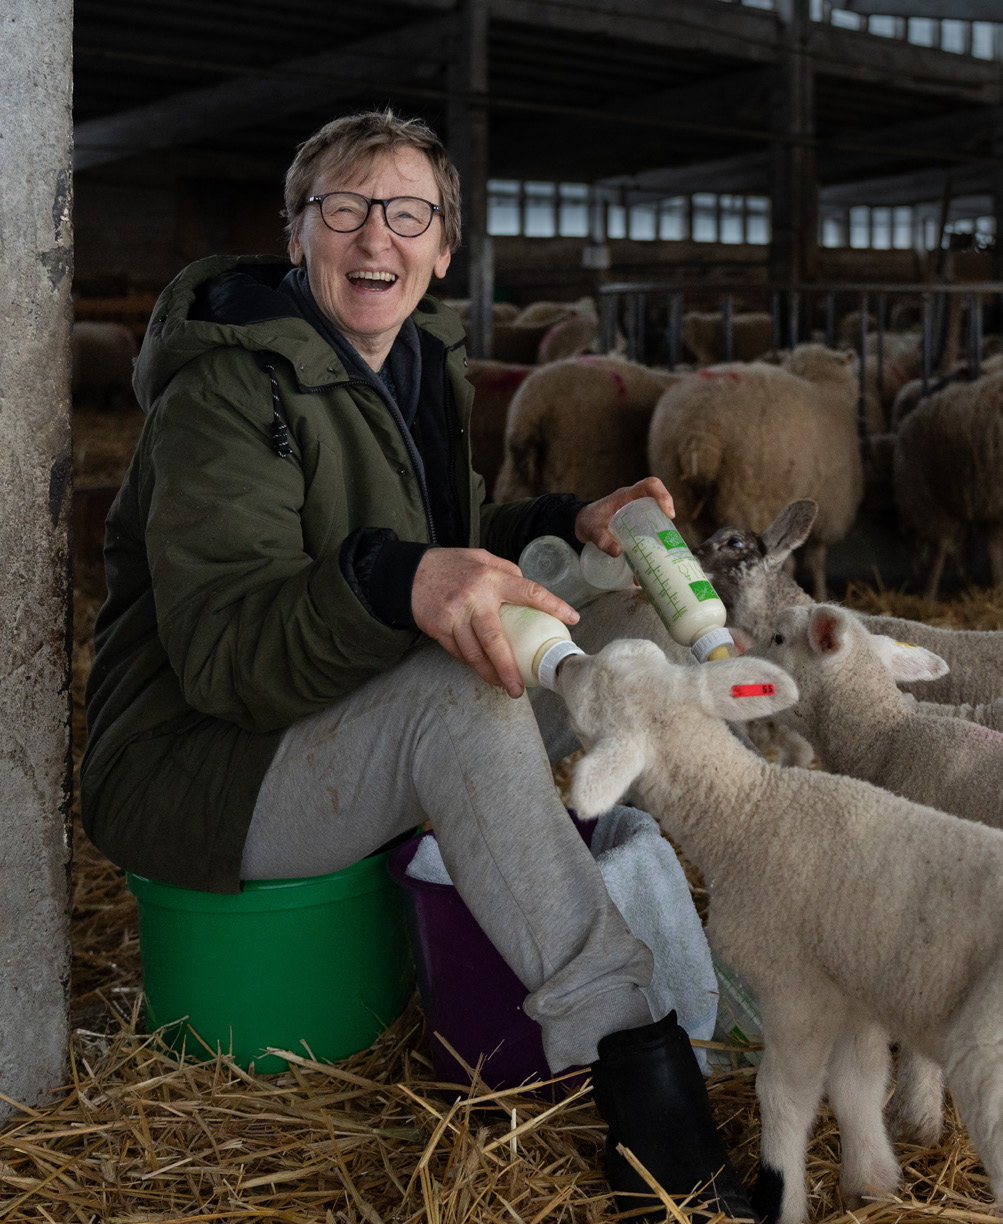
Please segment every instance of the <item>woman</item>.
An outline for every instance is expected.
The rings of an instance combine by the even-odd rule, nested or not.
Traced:
[[[89,743],[81,779],[87,833],[112,860],[137,873],[196,889],[236,891],[242,879],[306,876],[345,868],[426,817],[433,822],[445,863],[475,917],[528,988],[525,1010],[540,1022],[551,1068],[596,1062],[598,1096],[616,1141],[628,1144],[668,1188],[687,1191],[726,1164],[688,1044],[673,1020],[654,1025],[640,989],[651,975],[651,953],[630,934],[605,891],[599,872],[555,794],[546,752],[497,613],[502,601],[533,606],[574,624],[575,610],[522,576],[515,561],[527,540],[547,532],[612,548],[607,520],[627,499],[653,493],[671,513],[671,497],[652,479],[589,505],[557,494],[500,507],[483,504],[483,482],[470,470],[467,426],[473,393],[465,378],[464,334],[454,314],[425,293],[433,276],[443,277],[459,238],[459,180],[436,136],[421,123],[378,112],[334,120],[301,146],[285,180],[290,259],[216,257],[188,267],[162,294],[136,366],[135,387],[149,419],[109,519],[105,553],[109,595],[96,626],[96,656],[88,688]],[[681,1094],[686,1154],[652,1120],[671,1093]],[[646,1188],[614,1152],[614,1190]],[[729,1169],[721,1201],[744,1210],[741,1188]]]

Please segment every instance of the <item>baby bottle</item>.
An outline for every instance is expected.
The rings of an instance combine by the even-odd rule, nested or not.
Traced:
[[[571,640],[568,627],[556,617],[535,608],[503,602],[499,609],[499,616],[506,636],[513,650],[525,687],[542,686],[553,691],[558,664],[570,655],[585,653]]]
[[[556,535],[545,535],[530,541],[519,556],[519,567],[525,577],[540,584],[578,609],[598,594],[583,578],[578,554],[570,544]]]
[[[673,639],[679,644],[690,648],[699,662],[729,657],[729,647],[734,645],[732,635],[724,627],[727,616],[726,608],[679,533],[654,499],[649,497],[629,502],[613,515],[609,523],[609,530],[623,547],[627,561]]]
[[[586,543],[580,556],[571,545],[556,535],[544,535],[529,542],[520,554],[519,567],[525,577],[537,582],[578,609],[605,591],[633,587],[633,573],[623,557],[610,557],[590,542]]]
[[[580,557],[580,566],[583,579],[592,588],[598,591],[605,591],[619,589],[631,589],[634,585],[634,575],[624,555],[612,557],[590,541],[585,544]]]

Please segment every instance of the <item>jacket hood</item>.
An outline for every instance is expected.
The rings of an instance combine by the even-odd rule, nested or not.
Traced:
[[[190,264],[161,292],[134,368],[133,385],[139,403],[146,412],[181,368],[218,347],[241,347],[253,352],[275,352],[290,362],[302,389],[314,389],[347,380],[349,375],[334,351],[278,288],[293,265],[284,257],[261,255],[249,257],[213,256]],[[427,293],[411,315],[417,326],[438,339],[447,348],[459,347],[466,337],[456,313]]]

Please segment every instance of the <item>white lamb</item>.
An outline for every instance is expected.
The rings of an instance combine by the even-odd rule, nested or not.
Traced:
[[[765,657],[783,667],[798,684],[798,703],[783,714],[813,746],[824,769],[867,781],[908,798],[998,828],[1003,827],[1003,734],[963,719],[934,717],[897,688],[896,681],[932,679],[948,671],[943,659],[928,650],[869,632],[853,613],[834,604],[792,606],[779,613]]]
[[[778,613],[788,605],[812,603],[811,597],[783,568],[790,555],[808,536],[815,511],[814,503],[807,499],[788,504],[761,534],[744,527],[721,527],[694,551],[729,612],[729,624],[746,632],[754,642],[766,642]],[[932,626],[903,618],[857,614],[862,623],[873,633],[880,633],[931,650],[947,663],[951,670],[939,679],[905,687],[925,699],[921,704],[941,703],[944,708],[927,712],[954,714],[1003,731],[1003,631],[959,630]]]
[[[707,935],[720,954],[749,980],[761,1003],[765,1050],[756,1081],[762,1120],[761,1170],[754,1203],[766,1221],[799,1224],[808,1215],[803,1156],[819,1099],[824,1090],[839,1123],[843,1144],[842,1191],[849,1204],[894,1189],[901,1173],[884,1128],[882,1106],[889,1070],[888,1035],[903,1039],[941,1066],[998,1198],[1003,1189],[1003,834],[906,800],[851,778],[771,765],[741,746],[721,721],[775,714],[798,699],[795,685],[782,669],[751,656],[694,667],[676,667],[650,642],[617,641],[593,657],[576,655],[563,663],[557,684],[588,754],[577,764],[570,797],[579,814],[593,817],[613,806],[627,789],[702,870],[711,890]]]
[[[763,363],[723,365],[687,376],[664,393],[653,412],[648,442],[648,468],[672,489],[680,532],[694,544],[725,523],[741,522],[762,530],[792,498],[811,497],[819,506],[806,556],[812,569],[816,596],[825,597],[825,548],[843,538],[853,522],[863,494],[863,473],[857,429],[857,385],[847,356],[814,344],[800,346],[785,358],[783,369]]]

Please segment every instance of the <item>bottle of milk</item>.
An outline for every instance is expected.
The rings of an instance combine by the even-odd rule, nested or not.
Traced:
[[[613,515],[609,523],[609,530],[623,547],[626,560],[670,634],[678,644],[689,647],[699,662],[727,658],[735,641],[724,627],[727,617],[726,608],[676,528],[653,498],[642,498],[628,503]]]
[[[541,686],[554,690],[558,664],[571,655],[585,653],[571,640],[568,627],[556,617],[535,608],[503,602],[498,610],[504,632],[513,650],[525,687]]]

